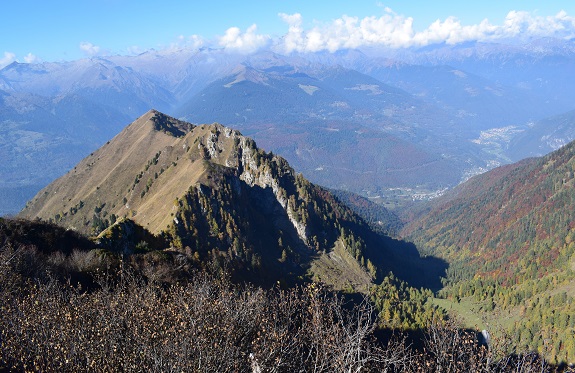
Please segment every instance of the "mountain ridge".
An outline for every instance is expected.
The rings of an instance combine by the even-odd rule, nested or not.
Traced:
[[[291,168],[285,159],[257,148],[255,142],[236,131],[216,123],[209,125],[192,125],[151,109],[106,144],[79,163],[74,169],[48,186],[31,200],[20,216],[27,218],[38,218],[99,237],[100,242],[108,242],[107,237],[119,237],[135,230],[121,223],[132,221],[149,232],[137,237],[156,236],[149,245],[156,248],[163,242],[174,250],[197,256],[201,262],[227,263],[239,273],[252,279],[257,272],[260,281],[295,281],[299,278],[316,278],[339,289],[354,289],[366,292],[369,284],[395,268],[400,278],[420,281],[425,272],[431,278],[442,268],[439,262],[415,275],[401,269],[400,263],[412,262],[423,269],[425,260],[411,247],[372,232],[365,222],[323,188],[313,185]],[[120,245],[130,250],[147,244],[134,242]]]

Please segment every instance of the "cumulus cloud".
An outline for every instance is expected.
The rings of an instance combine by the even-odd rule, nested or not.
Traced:
[[[575,35],[575,18],[567,15],[566,11],[561,11],[554,16],[533,16],[531,13],[522,11],[510,11],[507,16],[501,31],[508,36],[514,36],[522,34],[526,34],[540,37],[547,36],[554,36],[566,38],[573,38]]]
[[[25,56],[24,57],[24,61],[27,63],[32,63],[39,62],[39,58],[31,53],[29,53]]]
[[[191,46],[194,48],[198,48],[198,49],[204,46],[204,41],[202,37],[198,35],[192,35],[188,37],[188,39],[187,43],[192,45]]]
[[[8,52],[4,52],[4,57],[0,58],[0,69],[3,68],[13,62],[16,61],[16,56],[14,53]]]
[[[288,32],[283,39],[283,44],[285,49],[288,53],[295,50],[301,50],[304,45],[304,31],[302,27],[302,18],[301,14],[297,13],[290,15],[283,13],[278,14],[286,24],[287,23],[289,27]]]
[[[344,15],[330,23],[318,25],[310,29],[303,29],[303,18],[300,13],[290,14],[280,13],[279,17],[288,25],[288,31],[281,40],[280,47],[285,52],[314,52],[325,50],[332,52],[344,48],[354,48],[377,45],[395,48],[422,46],[438,43],[456,44],[468,41],[485,41],[516,37],[540,37],[551,36],[569,39],[575,37],[575,18],[562,11],[554,16],[536,16],[532,13],[520,11],[513,11],[509,12],[503,24],[499,25],[492,24],[486,19],[475,25],[463,25],[456,17],[449,17],[444,20],[437,20],[422,31],[416,33],[413,27],[413,18],[397,14],[391,8],[380,5],[384,11],[384,15],[377,17],[373,16],[361,18]]]
[[[92,44],[93,43],[87,42],[81,42],[79,47],[85,54],[89,56],[93,56],[98,55],[100,51],[100,47]]]
[[[146,50],[146,49],[136,45],[134,45],[126,48],[126,52],[130,55],[138,55],[145,52]]]
[[[315,27],[310,30],[302,30],[302,18],[300,14],[288,15],[283,13],[278,16],[289,25],[288,33],[283,37],[283,48],[286,52],[299,51],[315,52],[322,50],[328,50],[332,52],[342,48],[355,48],[367,45],[380,44],[395,47],[408,46],[413,38],[413,18],[396,15],[389,9],[384,9],[387,13],[380,17],[366,17],[362,19],[345,15],[329,24]]]
[[[5,67],[13,62],[20,61],[20,59],[17,59],[15,54],[11,52],[4,52],[4,56],[0,59],[0,69]],[[26,63],[33,63],[38,62],[41,60],[39,58],[31,53],[28,53],[27,55],[23,57],[23,61]]]
[[[227,30],[223,36],[218,39],[218,44],[224,48],[224,49],[231,50],[243,53],[251,53],[265,46],[269,43],[270,39],[268,35],[257,34],[257,26],[254,24],[243,33],[238,27],[232,27]]]
[[[175,51],[181,49],[185,49],[198,50],[203,47],[206,43],[204,39],[200,36],[195,34],[190,36],[180,35],[172,42],[168,46],[162,49],[170,51]]]
[[[198,49],[204,46],[204,39],[200,36],[195,34],[187,37],[180,35],[178,38],[178,45],[183,46],[194,49]]]
[[[490,24],[486,19],[479,24],[467,26],[463,26],[460,21],[453,17],[449,17],[444,21],[437,20],[426,29],[424,31],[414,34],[412,41],[412,45],[422,46],[437,43],[455,44],[467,41],[474,40],[481,41],[494,38],[498,32],[498,27]]]

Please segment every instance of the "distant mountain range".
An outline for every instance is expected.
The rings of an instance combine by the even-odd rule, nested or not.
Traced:
[[[400,50],[347,50],[334,53],[305,53],[286,56],[264,51],[249,55],[231,54],[221,50],[190,50],[150,51],[137,56],[112,56],[57,63],[22,64],[14,63],[0,70],[0,153],[4,161],[0,166],[0,214],[16,213],[33,194],[116,134],[126,125],[152,107],[197,124],[217,122],[239,129],[256,140],[262,146],[281,155],[313,181],[329,187],[353,191],[368,196],[401,199],[427,198],[438,195],[468,177],[498,165],[550,150],[572,138],[569,119],[556,117],[573,110],[575,49],[572,41],[544,39],[525,45],[479,43]],[[545,138],[548,144],[534,150],[532,143]]]

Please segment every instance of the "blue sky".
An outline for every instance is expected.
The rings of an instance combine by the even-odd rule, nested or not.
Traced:
[[[444,41],[455,43],[471,39],[488,40],[533,32],[537,36],[572,37],[575,33],[575,1],[500,0],[496,1],[414,0],[355,0],[351,1],[333,0],[328,1],[308,0],[258,0],[254,1],[222,0],[201,1],[151,0],[19,0],[3,2],[0,24],[0,68],[13,60],[24,62],[69,60],[94,55],[137,53],[151,48],[160,49],[178,46],[216,46],[249,52],[270,45],[287,52],[295,50],[336,50],[340,48],[376,44],[398,47],[427,44]]]

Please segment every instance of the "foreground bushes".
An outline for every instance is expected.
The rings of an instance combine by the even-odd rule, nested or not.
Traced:
[[[399,366],[406,363],[407,355],[387,356],[385,350],[377,348],[370,337],[374,327],[367,306],[351,311],[344,311],[340,301],[314,286],[288,291],[265,291],[249,287],[238,288],[223,280],[198,275],[187,285],[174,285],[164,289],[155,285],[144,285],[133,279],[124,280],[112,289],[102,289],[87,294],[54,281],[43,285],[33,285],[23,294],[17,294],[2,305],[0,359],[2,366],[13,370],[56,371],[160,371],[240,372],[255,369],[264,372],[322,371],[327,372],[369,369],[379,364]]]
[[[200,272],[184,283],[168,285],[144,281],[129,270],[120,268],[113,274],[95,276],[96,287],[84,290],[52,278],[49,272],[41,279],[22,275],[22,269],[30,257],[23,251],[0,248],[0,370],[20,371],[97,372],[101,371],[194,372],[365,372],[369,371],[422,372],[546,372],[552,369],[536,355],[506,355],[478,346],[474,334],[459,329],[448,323],[435,323],[426,330],[421,350],[407,345],[404,338],[374,338],[376,321],[371,305],[366,301],[353,308],[315,284],[288,290],[269,290],[232,284],[224,278]]]

